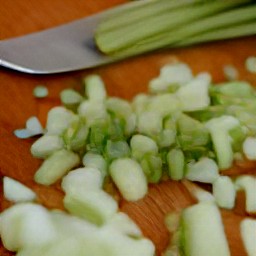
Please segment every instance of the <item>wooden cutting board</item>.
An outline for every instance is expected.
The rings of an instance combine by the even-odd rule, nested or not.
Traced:
[[[32,188],[37,192],[40,202],[50,208],[62,208],[62,201],[63,193],[59,190],[57,185],[53,187],[44,187],[33,183],[33,174],[40,164],[39,160],[33,159],[29,150],[34,139],[20,140],[13,135],[13,131],[18,128],[23,128],[26,120],[33,115],[37,116],[44,124],[47,111],[52,107],[59,104],[59,94],[62,89],[70,87],[79,89],[81,85],[81,80],[86,74],[96,73],[102,76],[106,84],[109,95],[122,97],[130,99],[136,94],[147,90],[147,81],[157,75],[161,66],[176,59],[189,63],[195,73],[202,71],[209,71],[216,82],[224,80],[223,66],[227,64],[234,65],[239,71],[241,79],[245,79],[256,85],[256,76],[245,71],[244,62],[247,56],[256,55],[256,36],[247,38],[207,44],[199,46],[165,51],[134,58],[107,66],[83,71],[64,74],[39,76],[28,75],[0,68],[0,175],[13,177]],[[78,0],[46,0],[42,1],[34,0],[14,0],[12,1],[2,1],[0,11],[0,39],[5,39],[41,30],[62,24],[86,16],[115,5],[126,2],[122,0],[88,0],[84,1]],[[152,239],[156,246],[159,256],[169,242],[169,235],[164,225],[164,215],[171,210],[179,210],[195,202],[183,185],[177,182],[164,182],[158,185],[150,186],[149,193],[144,200],[134,203],[130,203],[120,200],[120,209],[125,211],[138,223],[146,236]],[[222,211],[223,219],[232,254],[236,256],[246,255],[241,241],[239,229],[239,223],[245,215],[241,204],[233,211]],[[33,97],[32,92],[35,86],[41,84],[47,86],[49,90],[49,96],[44,99],[37,99]],[[237,166],[228,173],[243,172],[254,172],[254,162],[246,165]],[[9,203],[3,199],[1,188],[0,210],[8,207]],[[12,255],[1,247],[0,255],[6,256]]]

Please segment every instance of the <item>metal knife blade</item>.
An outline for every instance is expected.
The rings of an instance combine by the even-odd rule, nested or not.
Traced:
[[[79,70],[94,67],[118,60],[114,58],[106,56],[99,52],[93,40],[95,30],[100,21],[118,9],[122,9],[133,8],[141,4],[146,1],[134,1],[105,11],[73,22],[39,32],[11,39],[0,41],[0,65],[8,68],[27,73],[36,74],[48,74],[65,72]]]

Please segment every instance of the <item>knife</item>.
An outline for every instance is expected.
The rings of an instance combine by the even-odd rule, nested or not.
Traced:
[[[94,33],[99,23],[113,13],[122,9],[135,8],[149,0],[145,0],[141,1],[133,1],[85,18],[39,32],[19,37],[0,41],[0,66],[27,73],[34,74],[51,74],[72,71],[95,67],[104,64],[113,62],[119,59],[102,54],[97,48],[94,42]]]

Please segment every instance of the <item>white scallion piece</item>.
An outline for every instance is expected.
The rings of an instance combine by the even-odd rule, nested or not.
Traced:
[[[158,152],[158,147],[155,141],[149,137],[144,135],[136,134],[131,138],[130,145],[132,153],[132,156],[136,159],[140,159],[147,153],[157,154]]]
[[[107,117],[107,113],[105,103],[102,101],[85,100],[79,105],[78,110],[78,114],[86,119],[86,122],[88,126],[92,125],[95,121],[100,120],[105,120]]]
[[[14,134],[17,138],[24,139],[30,138],[34,136],[35,135],[32,135],[30,131],[26,129],[16,129],[14,132]]]
[[[142,113],[137,115],[137,128],[139,132],[139,133],[144,134],[150,136],[155,136],[159,134],[162,130],[162,118],[158,113],[154,112],[150,111],[152,112],[146,111],[148,112],[142,112]]]
[[[223,71],[226,78],[227,79],[231,81],[233,80],[237,80],[239,76],[238,70],[232,65],[226,65],[223,67]]]
[[[227,176],[219,176],[213,183],[213,195],[218,206],[222,208],[231,209],[234,207],[235,203],[236,193],[235,186],[231,178]]]
[[[83,99],[83,97],[76,91],[72,89],[66,89],[62,91],[61,90],[60,96],[61,102],[65,105],[70,105],[79,104]]]
[[[135,160],[128,158],[119,158],[121,159],[114,160],[111,164],[109,168],[111,177],[121,193],[124,198],[129,201],[135,201],[140,199],[144,197],[147,193],[148,189],[147,184],[147,180],[141,167]]]
[[[45,134],[33,143],[30,150],[32,155],[37,158],[45,158],[49,157],[52,153],[63,148],[64,148],[64,143],[61,137],[57,135],[51,135]]]
[[[239,190],[244,190],[246,199],[245,202],[246,212],[251,213],[256,213],[256,177],[248,175],[240,175],[235,181],[236,189]]]
[[[247,70],[252,73],[256,73],[256,56],[251,56],[247,58],[245,64]]]
[[[59,179],[61,178],[69,171],[80,163],[80,159],[78,155],[77,154],[72,152],[65,149],[60,149],[62,150],[55,151],[50,157],[45,160],[36,172],[34,178],[37,183],[45,185],[50,185],[54,183]]]
[[[187,165],[186,175],[185,175],[188,180],[200,182],[209,183],[213,183],[219,176],[219,171],[218,166],[215,161],[209,158],[205,157],[203,157],[196,162],[192,162]]]
[[[42,85],[39,85],[35,87],[33,91],[33,95],[37,98],[43,98],[48,96],[48,89],[47,87]]]
[[[67,193],[68,193],[73,190],[78,190],[76,191],[84,190],[88,190],[101,189],[103,181],[102,176],[100,171],[95,168],[91,167],[86,167],[82,168],[79,168],[71,171],[64,177],[63,177],[61,186],[63,190]]]
[[[193,75],[191,70],[190,68],[187,64],[177,62],[179,63],[175,63],[163,66],[160,71],[160,78],[166,82],[168,84],[172,84],[177,85],[175,84],[183,85],[189,82],[193,79]]]
[[[99,75],[97,75],[93,74],[95,75],[91,75],[87,76],[84,80],[85,86],[85,93],[88,99],[92,100],[101,101],[105,99],[107,95],[104,82],[103,81]]]
[[[19,202],[31,201],[35,200],[37,196],[36,195],[34,191],[28,187],[24,185],[18,181],[8,177],[4,177],[3,180],[3,188],[4,196],[7,200],[18,203]]]
[[[224,228],[219,210],[215,204],[210,202],[203,202],[187,208],[183,211],[181,223],[183,223],[182,227],[181,244],[182,248],[186,255],[195,256],[214,256],[219,255],[226,256],[230,256],[229,246],[225,235]]]
[[[120,118],[126,119],[127,118],[132,114],[132,109],[131,104],[127,101],[123,99],[116,97],[110,97],[106,100],[106,104],[107,110],[113,113]]]
[[[19,203],[9,208],[1,213],[0,229],[1,235],[1,239],[5,247],[6,248],[11,251],[16,251],[22,248],[27,247],[39,246],[47,244],[53,241],[57,237],[57,233],[53,223],[47,209],[40,205],[29,203]]]
[[[77,216],[95,224],[99,226],[103,225],[106,222],[113,217],[118,210],[118,206],[116,201],[109,194],[104,191],[99,189],[95,190],[90,189],[88,190],[80,190],[82,191],[72,189],[72,192],[70,189],[64,198],[64,205],[67,210],[73,215]]]
[[[24,129],[18,129],[14,131],[14,133],[16,137],[24,139],[32,137],[38,135],[44,134],[45,131],[44,130],[40,122],[37,117],[33,116],[26,121],[26,128]]]
[[[69,126],[72,122],[78,118],[75,114],[64,107],[60,106],[59,106],[52,108],[48,113],[46,126],[47,134],[61,135]]]
[[[201,73],[190,82],[187,84],[179,88],[176,94],[181,103],[181,107],[183,111],[192,111],[204,109],[210,105],[209,88],[211,80],[211,76],[207,73]]]
[[[245,155],[247,159],[252,160],[256,160],[256,138],[254,137],[247,137],[244,141],[242,147],[243,148],[243,152]]]
[[[256,254],[256,243],[255,245],[256,237],[256,220],[247,218],[246,218],[240,222],[240,230],[243,243],[248,256],[255,256]]]

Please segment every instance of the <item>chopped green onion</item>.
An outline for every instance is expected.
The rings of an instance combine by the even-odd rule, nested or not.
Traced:
[[[89,190],[81,190],[77,191],[73,190],[68,193],[64,198],[64,205],[67,210],[74,215],[89,221],[97,225],[102,225],[111,218],[118,211],[118,206],[116,202],[110,195],[105,192],[101,190],[93,190],[87,189]]]
[[[130,148],[127,142],[125,141],[114,141],[108,140],[106,145],[105,152],[107,159],[111,161],[112,160],[125,157],[129,157],[130,155]]]
[[[69,171],[73,168],[77,166],[80,162],[79,156],[71,151],[66,150],[64,149],[60,149],[62,150],[55,151],[50,157],[45,160],[36,172],[34,178],[37,183],[45,185],[50,185],[54,183],[63,176]]]
[[[188,180],[200,182],[209,183],[213,183],[219,176],[219,172],[218,167],[215,161],[209,158],[208,158],[205,157],[198,160],[200,161],[188,163],[187,166],[186,175],[185,175]]]
[[[255,239],[256,221],[256,220],[248,218],[246,218],[242,220],[240,226],[242,240],[246,251],[248,255],[248,256],[252,256],[256,255]]]
[[[162,161],[161,157],[150,154],[145,154],[140,163],[144,173],[146,176],[149,183],[158,183],[160,180],[162,176]]]
[[[158,147],[155,141],[149,137],[144,135],[136,134],[138,135],[133,135],[131,139],[130,144],[132,155],[134,158],[139,160],[142,159],[145,154],[149,154],[150,153],[156,155],[158,152]]]
[[[33,201],[36,199],[36,195],[35,192],[28,187],[24,185],[18,181],[8,177],[4,177],[3,180],[3,189],[4,197],[8,200],[12,202],[18,202]]]
[[[107,162],[103,156],[99,154],[88,151],[83,157],[82,160],[84,166],[87,167],[92,167],[98,169],[101,173],[103,180],[107,174]]]
[[[225,256],[229,256],[230,254],[228,243],[225,234],[223,224],[221,218],[220,211],[214,203],[207,202],[203,202],[187,208],[182,212],[181,219],[181,227],[182,231],[181,238],[181,250],[184,251],[185,255],[196,256],[206,256],[204,255],[213,256],[220,255]],[[210,238],[212,239],[205,239]]]
[[[243,190],[245,191],[246,199],[246,212],[251,213],[256,213],[256,179],[254,176],[246,175],[241,175],[240,177],[239,175],[235,181],[235,183],[237,190]]]
[[[101,188],[102,187],[103,179],[100,171],[95,168],[91,167],[85,167],[81,168],[75,169],[71,171],[64,177],[63,177],[61,185],[64,192],[65,191],[67,194],[70,193],[74,190],[79,192],[81,190],[92,190],[96,189],[97,190]]]
[[[248,57],[246,60],[245,64],[248,71],[252,73],[256,73],[256,57],[254,56],[250,56],[252,57]]]
[[[143,171],[141,167],[135,160],[128,158],[121,158],[113,161],[110,166],[109,171],[110,169],[110,174],[114,182],[118,188],[122,195],[126,200],[133,201],[139,200],[145,196],[148,190],[146,177],[145,176]]]
[[[72,89],[67,89],[63,90],[60,94],[60,98],[62,103],[67,106],[72,105],[79,104],[83,99],[83,97],[76,91]]]
[[[64,148],[64,143],[62,139],[57,135],[51,135],[45,134],[33,143],[30,150],[32,155],[37,158],[45,158],[49,157],[52,153],[63,148]]]
[[[39,85],[35,87],[33,91],[33,95],[37,98],[43,98],[48,96],[48,91],[47,87],[46,87],[42,85]]]
[[[236,192],[234,184],[230,177],[226,176],[220,176],[213,182],[213,186],[212,188],[214,197],[218,206],[222,208],[231,209],[235,206]]]
[[[84,79],[85,87],[85,94],[89,100],[95,100],[100,101],[105,99],[107,95],[105,88],[104,82],[102,80],[100,76],[96,75],[89,75]]]
[[[168,173],[171,179],[174,180],[179,180],[183,179],[185,167],[185,157],[183,151],[179,149],[172,149],[168,152],[167,157],[168,169]]]
[[[63,107],[59,106],[51,109],[48,113],[46,126],[47,134],[57,135],[61,135],[69,126],[72,122],[78,118],[74,113]]]

